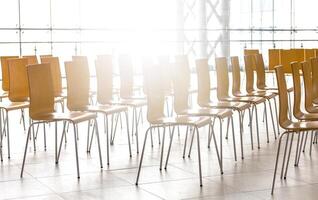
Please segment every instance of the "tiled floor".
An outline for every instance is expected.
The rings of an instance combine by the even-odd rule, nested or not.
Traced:
[[[7,150],[6,137],[3,144],[4,159],[0,167],[0,199],[109,199],[126,199],[130,200],[137,199],[224,199],[228,200],[247,199],[315,199],[318,194],[318,175],[316,168],[318,166],[317,145],[314,146],[313,154],[309,156],[308,151],[302,154],[299,167],[295,168],[291,163],[288,177],[286,181],[277,180],[275,195],[271,196],[270,191],[277,145],[278,141],[274,141],[272,129],[270,125],[270,144],[266,143],[265,127],[260,116],[261,142],[261,150],[255,147],[252,152],[251,147],[249,129],[245,123],[244,141],[245,159],[240,159],[240,147],[238,131],[236,133],[236,138],[238,161],[234,162],[232,139],[224,140],[224,175],[220,175],[214,144],[207,149],[207,128],[203,128],[200,133],[202,159],[203,187],[199,187],[198,166],[196,146],[194,144],[191,158],[182,159],[182,154],[185,135],[185,129],[181,128],[180,137],[176,134],[174,140],[167,170],[159,171],[160,148],[157,133],[153,135],[154,145],[152,149],[149,140],[147,144],[139,186],[135,186],[135,182],[140,155],[136,155],[136,141],[133,139],[133,155],[131,159],[128,154],[128,148],[125,128],[118,130],[114,144],[110,149],[110,165],[106,167],[106,138],[103,132],[103,124],[100,120],[100,130],[104,168],[100,170],[96,140],[94,142],[91,154],[86,154],[86,139],[87,123],[79,125],[79,142],[80,166],[81,178],[77,180],[74,147],[74,140],[72,130],[68,134],[68,143],[63,146],[59,165],[54,164],[54,125],[48,127],[47,152],[43,147],[43,133],[39,132],[37,143],[37,151],[33,153],[33,146],[30,142],[27,156],[24,177],[20,179],[20,172],[26,136],[22,127],[18,122],[19,112],[11,114],[10,126],[11,130],[11,160],[6,157]],[[144,132],[148,125],[144,123],[140,129],[140,147],[142,147]],[[215,128],[218,137],[219,128]],[[254,142],[257,136],[254,132]],[[167,136],[166,143],[170,140]]]

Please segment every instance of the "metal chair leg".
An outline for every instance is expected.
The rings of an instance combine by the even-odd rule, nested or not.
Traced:
[[[300,141],[300,132],[298,132],[297,146],[296,149],[295,159],[294,166],[297,166],[297,162],[298,158],[297,160],[298,154],[299,145]]]
[[[287,136],[284,152],[283,161],[281,171],[281,177],[280,178],[282,179],[284,172],[286,154],[288,146],[289,137],[289,133]]]
[[[242,116],[240,111],[238,111],[239,116],[240,134],[241,149],[241,158],[244,159],[244,155],[243,144],[243,121]]]
[[[97,140],[98,146],[98,150],[100,162],[101,169],[102,167],[103,169],[102,156],[100,145],[99,133],[97,120],[95,117],[94,122],[95,132]]]
[[[144,141],[142,152],[141,154],[139,166],[136,179],[136,183],[134,184],[138,185],[138,183],[140,175],[142,165],[144,154],[145,149],[146,145],[147,138],[149,130],[153,128],[151,127],[149,127],[146,131]]]
[[[221,170],[223,173],[223,135],[222,137],[223,131],[222,120],[223,119],[219,118],[220,138],[220,158]],[[198,135],[198,132],[197,133]],[[199,141],[199,138],[198,139]]]
[[[282,134],[279,139],[279,142],[277,152],[275,165],[273,178],[271,191],[271,195],[273,195],[274,190],[275,186],[275,183],[277,170],[279,158],[280,153],[279,155],[281,145],[282,137],[287,133],[289,132],[285,132],[283,133]]]
[[[257,137],[258,149],[260,149],[260,144],[259,133],[259,129],[258,114],[256,105],[254,105],[255,107],[255,113],[256,125]]]
[[[76,158],[77,174],[78,180],[80,177],[79,162],[78,153],[77,138],[77,134],[78,136],[77,130],[78,130],[76,125],[77,124],[73,123],[74,133],[74,140],[75,148]]]
[[[269,107],[270,108],[270,112],[272,123],[273,129],[275,140],[277,139],[276,130],[274,120],[272,109],[271,103],[270,99],[268,99]]]
[[[192,133],[191,141],[189,149],[188,155],[189,159],[191,155],[193,140],[194,140],[194,133],[195,135],[194,131],[195,131],[193,128]],[[190,131],[191,133],[191,128]]]
[[[291,152],[293,142],[294,134],[293,132],[292,135],[290,143],[288,156],[286,166],[284,175],[284,179],[286,179],[287,175],[287,174],[289,163]]]
[[[236,162],[237,160],[236,145],[235,138],[234,124],[233,120],[233,116],[230,117],[232,129],[232,131],[233,142],[234,156]]]
[[[23,173],[25,164],[26,156],[28,145],[31,131],[31,127],[34,125],[32,124],[31,123],[28,129],[28,132],[26,140],[25,149],[23,159],[21,170],[20,176],[21,178],[23,177]]]
[[[131,146],[130,137],[129,133],[130,135],[129,130],[129,124],[128,111],[125,111],[126,122],[127,130],[127,137],[129,149],[129,153],[130,157],[132,157]]]
[[[6,124],[7,128],[6,129],[7,133],[7,137],[8,151],[8,159],[10,159],[10,141],[9,126],[9,120],[8,111],[6,111]]]
[[[167,168],[169,158],[171,149],[171,147],[174,135],[175,126],[173,126],[172,133],[171,134],[170,141],[167,154],[165,165],[164,169],[166,170]]]
[[[197,138],[197,147],[198,155],[199,169],[200,185],[201,188],[202,186],[202,173],[201,164],[201,160],[200,145],[200,141],[198,128],[195,126],[194,129],[196,130]]]
[[[166,127],[164,127],[162,141],[161,153],[160,164],[159,170],[162,170],[162,163],[163,159],[164,149],[165,137]]]
[[[280,135],[279,120],[278,114],[277,103],[275,96],[273,99],[274,100],[274,104],[276,119],[277,131],[278,137]]]
[[[268,119],[267,113],[266,102],[264,102],[264,111],[265,119],[266,129],[267,139],[267,143],[269,143],[269,136],[268,125],[268,121],[267,117]]]
[[[251,145],[252,151],[254,149],[253,138],[252,123],[252,116],[250,108],[248,109],[249,113],[249,121],[250,127],[249,125],[250,129],[250,133],[251,141]]]
[[[188,135],[189,127],[187,126],[185,139],[183,153],[183,158],[185,158],[185,154],[186,150],[187,142]]]

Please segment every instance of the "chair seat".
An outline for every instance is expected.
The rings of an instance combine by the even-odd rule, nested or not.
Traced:
[[[264,91],[265,90],[259,90],[255,91],[249,92],[244,93],[240,92],[235,93],[234,95],[238,97],[250,96],[257,97],[271,98],[275,98],[273,97],[277,96],[277,94]]]
[[[269,89],[272,93],[272,91],[278,93],[278,88],[272,87],[265,87],[264,89],[268,91]],[[292,92],[295,90],[293,89],[295,88],[291,87],[287,89],[288,92]]]
[[[198,128],[202,127],[211,123],[211,119],[208,117],[196,117],[183,116],[179,116],[175,117],[165,117],[154,120],[149,122],[153,125],[161,124],[160,125],[164,124],[165,125],[190,125],[197,126]]]
[[[0,102],[0,108],[2,108],[8,111],[20,109],[27,108],[29,107],[29,102]]]
[[[225,108],[236,109],[242,111],[246,109],[250,108],[250,104],[249,103],[239,102],[229,102],[223,101],[220,101],[216,102],[210,102],[206,104],[201,105],[204,107],[217,108],[223,108],[227,109]]]
[[[56,112],[41,114],[40,114],[33,116],[32,117],[33,120],[54,121],[58,121],[67,120],[71,121],[75,123],[78,123],[92,119],[94,119],[98,116],[96,114],[87,112],[76,112],[77,111],[73,112],[65,113]]]
[[[240,102],[253,103],[257,103],[257,104],[265,102],[266,100],[265,98],[254,96],[241,96],[239,97],[231,97],[223,98],[220,100],[225,101]]]
[[[318,121],[318,113],[308,113],[300,112],[298,113],[294,113],[294,116],[299,120],[303,120],[314,121]]]
[[[92,112],[103,112],[105,114],[113,114],[123,112],[128,110],[129,109],[125,106],[115,105],[98,105],[94,106],[87,106],[84,110]]]
[[[199,116],[203,116],[216,117],[223,118],[230,117],[232,115],[232,111],[229,109],[220,109],[202,108],[193,108],[182,111],[178,114],[180,115],[184,115]]]
[[[122,105],[129,106],[138,107],[147,105],[147,101],[146,100],[138,99],[121,99],[117,101],[112,101],[108,103],[113,104]]]
[[[291,131],[295,131],[295,132],[299,131],[314,130],[318,130],[318,122],[316,121],[307,121],[293,122],[290,121],[283,123],[282,126],[284,129]]]

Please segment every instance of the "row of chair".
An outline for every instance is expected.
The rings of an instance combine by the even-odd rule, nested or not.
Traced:
[[[293,121],[288,114],[288,104],[284,103],[287,101],[287,92],[284,66],[280,65],[275,68],[279,92],[279,122],[281,127],[286,130],[281,135],[279,141],[276,159],[271,193],[273,194],[275,185],[276,176],[280,154],[281,143],[285,135],[285,144],[280,176],[280,178],[286,179],[290,160],[294,135],[298,135],[295,157],[294,166],[298,166],[301,154],[301,152],[305,152],[306,144],[308,139],[308,135],[310,135],[310,154],[311,156],[313,142],[317,140],[316,132],[318,129],[318,108],[314,98],[317,86],[318,70],[318,58],[312,58],[308,61],[300,62],[295,62],[289,63],[292,71],[294,90],[294,96],[293,115],[297,121]],[[304,86],[304,93],[302,90],[301,78],[303,78]]]

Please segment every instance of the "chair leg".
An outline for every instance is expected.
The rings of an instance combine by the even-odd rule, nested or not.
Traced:
[[[277,131],[278,137],[280,135],[279,120],[278,114],[277,103],[275,96],[273,99],[274,100],[274,104],[276,119]]]
[[[161,144],[160,131],[159,127],[157,127],[158,139],[159,146]]]
[[[233,120],[233,116],[230,117],[232,129],[232,131],[233,142],[234,156],[236,162],[237,160],[236,145],[235,138],[234,124]]]
[[[102,167],[103,169],[102,156],[100,145],[100,142],[99,133],[97,120],[95,117],[94,122],[95,132],[98,144],[98,150],[100,162],[101,169]]]
[[[288,108],[289,114],[289,119],[292,120],[292,109],[291,111],[292,108],[291,101],[292,103],[291,98],[290,92],[288,92],[288,103],[289,107],[288,105],[289,110]]]
[[[282,139],[285,134],[289,132],[285,132],[283,133],[282,134],[279,139],[279,142],[277,152],[275,165],[273,179],[271,191],[271,195],[273,195],[274,190],[275,186],[275,183],[277,170],[279,158],[280,153],[279,155],[281,144]]]
[[[78,130],[76,125],[77,124],[73,123],[74,133],[74,140],[75,148],[76,158],[77,174],[78,179],[80,178],[79,163],[78,153],[77,138],[78,135],[77,130]]]
[[[240,136],[241,148],[241,158],[244,159],[244,155],[243,144],[243,121],[242,116],[240,111],[238,111],[239,117],[240,132]]]
[[[196,130],[197,138],[197,147],[198,155],[199,169],[200,185],[201,188],[202,186],[202,173],[201,164],[201,160],[200,145],[200,141],[198,128],[195,126],[194,129]],[[221,136],[220,138],[222,138]]]
[[[117,130],[117,127],[119,119],[120,113],[117,113],[116,117],[114,118],[116,118],[115,121],[115,125],[114,129],[113,136],[111,139],[111,144],[114,144],[114,141]]]
[[[44,139],[44,150],[46,151],[47,150],[46,137],[46,130],[45,123],[43,123]]]
[[[289,137],[289,133],[287,136],[284,152],[283,161],[281,171],[281,177],[280,178],[282,179],[284,172],[286,154],[288,146]]]
[[[284,179],[286,179],[287,175],[287,174],[289,163],[291,152],[293,142],[294,134],[293,132],[292,135],[290,143],[288,156],[286,166],[284,175]]]
[[[258,114],[257,107],[258,106],[254,105],[255,109],[255,115],[256,125],[257,137],[258,149],[260,149],[260,144],[259,133],[259,129]]]
[[[162,170],[162,164],[164,151],[165,137],[166,127],[162,127],[164,128],[163,132],[162,143],[161,152],[160,165],[159,170]]]
[[[137,110],[138,109],[134,108],[135,112],[134,111],[135,115],[135,119],[136,131],[135,133],[136,137],[137,155],[139,152],[139,146],[138,131],[138,123]]]
[[[297,160],[297,165],[295,166],[298,166],[301,154],[304,140],[304,136],[307,131],[306,132],[302,132],[300,133],[301,135],[301,141],[299,150]]]
[[[187,140],[188,136],[189,127],[187,126],[186,132],[184,145],[183,154],[183,158],[185,158],[186,148],[187,144]]]
[[[308,137],[309,131],[306,131],[306,135],[305,138],[302,152],[305,152],[306,145]]]
[[[218,147],[215,135],[213,129],[212,125],[211,124],[208,126],[211,126],[211,137],[213,137],[213,139],[215,147],[218,160],[220,171],[221,174],[223,174],[223,168],[222,170],[221,160]]]
[[[89,152],[89,148],[90,134],[90,120],[88,120],[88,124],[87,137],[87,154]]]
[[[57,162],[59,162],[60,155],[61,151],[61,147],[62,147],[63,140],[66,136],[66,130],[65,132],[66,125],[66,121],[63,121],[63,131],[60,142],[58,153],[57,158]]]
[[[277,139],[276,130],[274,120],[272,109],[271,103],[270,99],[268,99],[269,107],[270,108],[270,112],[272,123],[273,129],[275,140]]]
[[[314,131],[312,131],[311,134],[310,146],[310,150],[309,154],[311,157],[312,151],[313,139]]]
[[[129,122],[128,111],[125,111],[126,122],[127,130],[127,137],[129,148],[129,153],[130,157],[132,157],[131,146],[130,137],[129,133],[130,135],[129,130]]]
[[[300,140],[300,132],[298,132],[298,136],[296,150],[295,159],[294,166],[297,166],[297,162],[298,158],[297,160],[298,154],[298,152]]]
[[[266,102],[264,102],[264,109],[265,121],[266,129],[267,139],[267,143],[269,143],[269,137],[268,124],[267,113]]]
[[[230,120],[228,118],[227,122],[227,126],[226,135],[225,139],[228,139],[228,135],[229,129]]]
[[[250,129],[250,133],[251,141],[251,145],[252,151],[254,149],[253,138],[252,123],[252,116],[250,108],[248,109],[249,113],[249,123],[250,127],[249,125]]]
[[[221,170],[223,173],[223,134],[222,136],[223,132],[222,120],[223,119],[219,118],[220,138],[220,158]],[[198,132],[197,133],[198,135]],[[198,139],[199,141],[199,138]],[[201,184],[202,186],[202,183]]]
[[[214,117],[212,122],[211,131],[213,131],[214,132],[214,124],[215,124],[215,118]],[[208,137],[208,148],[210,148],[211,139],[213,139],[211,138],[212,134],[210,134],[210,137]],[[210,132],[209,133],[210,133]],[[212,132],[211,132],[212,133]]]
[[[28,129],[28,132],[26,140],[24,155],[22,164],[20,176],[21,178],[23,177],[23,173],[25,164],[26,156],[28,145],[31,131],[31,127],[34,125],[32,124],[31,123]]]
[[[190,159],[192,148],[194,137],[195,131],[194,133],[195,129],[194,130],[193,128],[192,133],[191,141],[189,149],[188,156]],[[191,128],[190,131],[191,133]]]
[[[109,165],[109,138],[108,123],[108,117],[106,114],[106,146],[107,160],[107,165]]]
[[[146,145],[147,138],[149,130],[153,128],[151,127],[149,127],[146,132],[145,135],[143,147],[140,160],[139,166],[136,179],[136,183],[134,184],[138,185],[138,183],[140,175],[142,165],[144,154],[145,149]]]
[[[170,139],[170,141],[167,154],[165,165],[164,169],[166,170],[167,168],[169,158],[171,149],[171,147],[174,135],[175,127],[174,125],[173,127]]]

